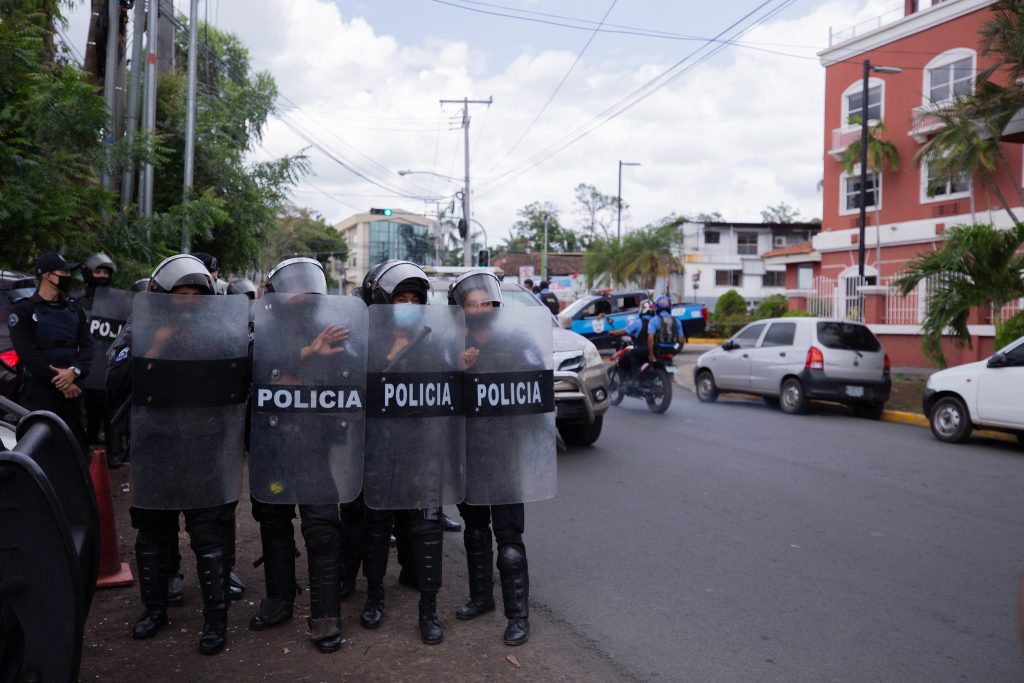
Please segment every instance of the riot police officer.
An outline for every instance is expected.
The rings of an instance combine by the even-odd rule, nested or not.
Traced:
[[[145,507],[134,505],[130,509],[132,525],[138,532],[135,546],[141,595],[145,610],[133,626],[133,639],[153,638],[168,622],[167,609],[169,576],[177,549],[178,515],[183,511],[191,546],[196,556],[198,574],[202,590],[204,624],[198,648],[202,654],[216,654],[226,646],[230,559],[233,555],[233,533],[237,501],[229,493],[221,497],[230,499],[220,504],[170,509],[159,503]],[[133,391],[132,356],[137,353],[141,358],[161,358],[188,330],[161,326],[149,335],[154,339],[150,348],[133,348],[133,324],[138,325],[139,304],[108,352],[107,392],[114,400],[125,401]],[[192,255],[180,254],[164,260],[153,272],[149,285],[149,293],[181,295],[212,295],[214,291],[212,279],[204,265]],[[184,491],[186,498],[197,481],[217,486],[209,472],[194,472],[186,468],[159,476],[159,483],[164,489]],[[133,400],[133,440],[141,448],[133,459],[133,494],[138,498],[143,495],[143,486],[134,480],[147,464],[146,460],[163,461],[162,453],[149,453],[135,420],[141,409]],[[207,425],[174,425],[180,440],[189,440],[188,430],[202,430],[208,444],[216,441],[225,426],[211,419]],[[204,453],[196,453],[192,468],[204,467]],[[246,333],[244,311],[241,316],[239,330],[244,343]],[[239,442],[237,458],[239,483],[241,450]],[[164,306],[184,306],[179,298]],[[168,393],[181,393],[181,387],[169,387]],[[241,413],[238,413],[237,433],[241,435]],[[147,465],[158,469],[162,462]],[[204,409],[212,418],[213,410]],[[164,440],[176,438],[169,434]],[[207,343],[199,338],[198,345]]]
[[[322,265],[314,259],[300,257],[283,260],[269,273],[266,294],[295,294],[281,305],[305,312],[297,329],[263,329],[258,322],[255,329],[257,353],[261,353],[261,346],[280,350],[282,358],[274,358],[282,385],[312,385],[318,375],[324,375],[344,362],[345,343],[349,336],[347,328],[339,324],[329,324],[320,330],[315,320],[317,298],[327,295],[327,285]],[[309,627],[314,646],[322,653],[336,652],[343,643],[340,615],[340,552],[341,522],[338,504],[300,504],[301,532],[305,541],[309,573],[310,609]],[[295,578],[294,504],[264,502],[252,496],[252,515],[260,524],[266,595],[249,624],[250,629],[260,631],[285,623],[292,617],[297,588]],[[290,455],[286,449],[299,446],[278,426],[274,457],[285,459]],[[324,462],[321,471],[310,475],[329,479],[329,463]],[[255,443],[258,436],[253,434],[253,448],[268,445]],[[286,341],[271,344],[271,335]],[[254,449],[252,467],[257,468],[257,454]],[[262,375],[254,375],[256,383],[263,381]],[[325,454],[312,454],[312,459]]]
[[[444,631],[436,612],[436,598],[441,585],[444,523],[440,505],[419,509],[402,509],[391,503],[374,510],[373,493],[387,476],[376,476],[383,472],[401,470],[400,466],[392,469],[393,460],[383,467],[375,467],[387,446],[402,440],[404,450],[418,454],[417,460],[424,469],[431,469],[430,461],[441,461],[447,454],[437,457],[419,450],[439,445],[422,443],[422,435],[411,421],[404,431],[395,423],[380,425],[368,421],[363,498],[356,502],[366,504],[362,511],[366,530],[366,542],[362,565],[367,584],[367,600],[361,616],[361,624],[366,628],[378,628],[382,623],[385,604],[383,581],[386,573],[390,548],[389,541],[393,528],[398,536],[400,555],[402,548],[401,527],[408,525],[410,558],[415,568],[415,582],[420,594],[418,609],[418,624],[422,643],[433,645],[443,641]],[[357,293],[370,307],[371,330],[375,316],[374,306],[393,305],[393,321],[416,316],[409,306],[429,303],[429,283],[420,266],[407,261],[389,260],[371,268]],[[395,374],[415,372],[420,364],[406,362],[413,357],[436,367],[437,363],[432,357],[423,336],[415,337],[392,328],[381,332],[376,347],[371,349],[368,368],[385,365]],[[400,472],[410,480],[404,488],[417,500],[421,499],[417,486],[429,487],[436,472]],[[359,515],[347,505],[342,515],[348,520]],[[368,381],[369,392],[379,383]],[[372,394],[367,401],[374,406]]]
[[[523,534],[525,522],[524,503],[492,505],[475,505],[464,502],[457,505],[465,523],[464,539],[469,577],[470,600],[455,611],[457,620],[470,620],[496,609],[493,593],[493,558],[492,533],[497,542],[498,557],[497,562],[507,624],[503,637],[506,645],[515,646],[527,642],[529,635],[528,611],[529,603],[529,575]],[[467,372],[478,371],[497,356],[495,345],[503,341],[507,344],[513,340],[495,340],[488,327],[488,313],[502,304],[500,285],[495,275],[485,271],[472,271],[457,278],[449,287],[449,304],[461,306],[465,312],[467,332],[463,366]],[[467,438],[467,461],[475,444]]]
[[[130,313],[131,302],[128,293],[111,289],[112,279],[116,272],[116,264],[110,256],[102,252],[96,252],[84,260],[82,271],[85,287],[81,301],[90,317],[90,332],[94,339],[95,351],[90,376],[83,391],[86,419],[86,440],[89,445],[97,443],[101,429],[104,435],[107,463],[110,468],[118,468],[124,463],[124,423],[112,424],[111,419],[118,407],[107,399],[104,384],[107,347],[119,331],[119,326]],[[98,297],[98,310],[93,310]]]
[[[93,344],[88,332],[87,319],[83,306],[69,295],[71,288],[71,272],[80,266],[76,263],[68,263],[60,253],[46,252],[34,263],[39,286],[33,295],[15,302],[8,320],[12,344],[24,369],[25,381],[20,394],[20,403],[31,410],[49,410],[62,418],[80,443],[83,453],[88,458],[83,419],[82,381],[88,374],[93,353]]]

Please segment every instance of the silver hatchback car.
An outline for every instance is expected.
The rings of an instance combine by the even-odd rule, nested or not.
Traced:
[[[806,411],[809,399],[818,399],[847,404],[857,415],[878,419],[891,392],[890,361],[880,342],[866,325],[858,322],[832,319],[791,317],[760,320],[749,324],[721,346],[701,355],[694,371],[696,393],[701,402],[714,402],[721,392],[738,392],[759,395],[772,404],[778,403],[784,412],[796,414]]]

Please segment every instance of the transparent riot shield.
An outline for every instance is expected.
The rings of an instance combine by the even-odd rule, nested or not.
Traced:
[[[84,382],[85,389],[105,390],[105,381],[107,361],[107,350],[127,320],[132,311],[133,292],[107,287],[96,287],[89,319],[89,332],[93,342],[94,351],[89,373]]]
[[[376,509],[415,509],[436,507],[462,502],[465,489],[465,440],[460,364],[464,340],[463,313],[458,307],[402,304],[369,306],[370,334],[373,344],[368,357],[368,404],[366,428],[366,459],[363,483],[364,499],[368,507]]]
[[[250,454],[250,491],[257,500],[270,503],[329,504],[348,502],[357,497],[362,483],[366,376],[367,310],[362,300],[351,296],[271,293],[260,299],[255,319]]]
[[[136,296],[133,307],[131,437],[132,441],[131,482],[134,506],[156,509],[187,509],[208,507],[237,500],[241,492],[242,459],[248,372],[248,334],[246,300],[240,297],[199,296],[141,293]]]
[[[556,436],[553,379],[552,324],[550,311],[539,307],[503,307],[466,313],[466,360],[464,401],[466,414],[466,503],[478,505],[490,505],[528,502],[552,498],[556,491]]]

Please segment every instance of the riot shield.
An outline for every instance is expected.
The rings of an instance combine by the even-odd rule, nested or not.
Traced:
[[[132,441],[131,486],[135,506],[154,509],[185,509],[209,507],[237,500],[240,495],[248,373],[248,331],[246,298],[142,293],[136,295],[133,308],[131,437]]]
[[[333,504],[349,502],[358,496],[362,481],[366,376],[367,314],[365,303],[353,296],[270,293],[259,301],[255,321],[250,453],[250,490],[256,499],[267,503]]]
[[[467,314],[465,390],[466,430],[466,502],[475,506],[530,502],[554,497],[556,489],[556,436],[553,379],[552,323],[549,311],[539,307],[501,308]]]
[[[89,320],[89,332],[93,342],[94,351],[89,373],[84,382],[84,387],[88,389],[104,391],[107,361],[106,357],[108,348],[117,335],[132,311],[132,299],[135,293],[108,287],[96,287]]]
[[[463,313],[458,307],[403,304],[369,306],[370,335],[374,342],[368,357],[368,403],[366,429],[366,458],[363,482],[364,501],[372,509],[415,509],[436,507],[462,502],[465,489],[465,440],[460,363],[464,348]]]

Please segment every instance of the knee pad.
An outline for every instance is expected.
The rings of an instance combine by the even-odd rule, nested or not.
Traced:
[[[497,564],[500,573],[518,573],[527,570],[527,562],[524,549],[518,546],[510,545],[506,545],[499,548]]]

